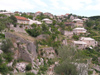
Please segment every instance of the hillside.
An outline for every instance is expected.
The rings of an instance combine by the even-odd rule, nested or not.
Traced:
[[[94,16],[87,18],[89,17],[80,16],[72,14],[59,15],[59,16],[51,14],[52,13],[35,12],[37,13],[26,13],[0,14],[0,73],[1,75],[5,75],[9,74],[12,75],[99,75],[100,73],[100,25],[100,16]]]

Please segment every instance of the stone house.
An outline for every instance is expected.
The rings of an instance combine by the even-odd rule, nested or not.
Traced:
[[[96,42],[93,38],[87,37],[82,37],[81,36],[80,41],[86,42],[87,43],[87,47],[93,46],[93,47],[97,46],[98,42],[97,44],[97,40]]]
[[[53,21],[47,18],[46,18],[41,21],[43,21],[48,24],[52,24],[53,22]]]
[[[17,20],[17,23],[22,24],[29,24],[29,20],[27,18],[19,16],[15,16]]]
[[[42,13],[43,12],[39,11],[35,13],[35,16],[41,15]]]
[[[72,37],[73,36],[73,32],[71,31],[64,31],[63,34],[68,37]]]
[[[87,47],[87,43],[82,41],[73,41],[74,45],[75,46],[79,48],[77,49],[83,49]]]
[[[73,41],[74,45],[78,47],[79,49],[83,49],[87,47],[92,47],[90,46],[94,47],[98,45],[97,41],[96,41],[93,39],[89,37],[82,37],[78,40],[80,41]]]
[[[44,15],[49,16],[51,18],[53,18],[53,14],[52,14],[48,12],[47,12],[45,13],[44,14]]]
[[[82,34],[86,33],[87,30],[83,28],[75,28],[74,30],[73,28],[73,33],[76,34],[77,34],[77,35],[82,33]]]
[[[14,13],[10,12],[0,12],[0,14],[3,14],[9,16],[14,15]]]
[[[65,26],[69,26],[74,27],[74,22],[64,22]]]
[[[14,27],[14,25],[11,24],[10,26],[10,30],[14,30],[15,32],[19,32],[26,33],[25,29],[30,29],[33,28],[29,25],[18,25],[20,24],[16,25],[16,27]]]
[[[83,27],[83,20],[79,19],[74,19],[73,22],[74,22],[74,26],[81,27]]]
[[[65,15],[67,18],[69,14],[70,15],[69,13],[66,13]]]

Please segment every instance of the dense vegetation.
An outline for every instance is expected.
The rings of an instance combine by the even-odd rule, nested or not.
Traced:
[[[12,42],[8,39],[7,39],[3,41],[1,46],[1,50],[2,49],[4,53],[0,55],[0,72],[5,75],[11,70],[8,66],[7,68],[7,63],[11,62],[13,59],[13,53],[11,49],[12,48],[13,48]],[[4,61],[4,59],[5,59],[5,60]]]

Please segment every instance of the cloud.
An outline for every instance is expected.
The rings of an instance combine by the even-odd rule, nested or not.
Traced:
[[[48,5],[44,2],[41,0],[34,0],[32,1],[36,3],[36,5],[47,7]]]
[[[4,0],[0,0],[0,9],[3,10],[3,9],[10,10],[19,10],[20,8],[20,10],[33,9],[37,6],[30,4],[30,2],[26,0],[22,1],[24,0],[8,0],[10,1]]]
[[[17,11],[16,10],[24,12],[32,11],[34,12],[38,11],[47,12],[45,11],[50,12],[54,14],[58,14],[69,13],[69,12],[73,13],[82,14],[80,13],[84,14],[83,12],[87,13],[85,12],[88,11],[88,14],[90,10],[90,14],[92,10],[94,13],[97,12],[99,13],[100,11],[100,7],[99,9],[100,5],[100,0],[7,0],[9,1],[5,0],[0,0],[0,10]]]
[[[98,11],[99,10],[100,12],[100,0],[95,0],[94,4],[95,3],[96,4],[89,5],[86,7],[87,8],[85,9],[89,11],[90,10]]]

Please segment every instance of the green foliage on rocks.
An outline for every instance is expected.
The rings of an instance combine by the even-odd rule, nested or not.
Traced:
[[[57,51],[58,51],[58,55],[60,60],[59,63],[59,65],[55,67],[55,71],[57,74],[58,75],[78,75],[79,71],[77,69],[75,64],[73,63],[78,63],[86,61],[82,59],[86,58],[85,57],[85,55],[83,55],[81,51],[80,51],[76,48],[72,46],[68,46],[70,45],[66,46],[60,46]]]
[[[11,48],[13,48],[13,45],[10,39],[7,39],[2,41],[1,50],[4,50],[2,51],[6,53],[11,52]]]
[[[28,64],[26,67],[26,71],[30,71],[32,66],[32,64]]]

